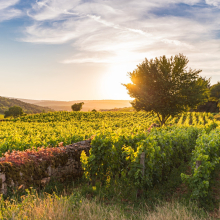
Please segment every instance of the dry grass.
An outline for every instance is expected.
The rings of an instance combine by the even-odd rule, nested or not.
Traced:
[[[170,202],[172,203],[167,203],[156,207],[156,210],[153,212],[149,213],[149,215],[145,215],[142,219],[156,220],[191,220],[208,219],[212,219],[208,217],[207,216],[203,218],[194,213],[199,212],[199,210],[195,210],[196,208],[192,204],[192,208],[187,208],[179,203],[175,202]]]
[[[194,213],[199,213],[199,210],[194,210],[197,208],[192,208],[190,209],[176,202],[164,203],[157,206],[154,211],[150,211],[147,206],[141,209],[134,208],[133,206],[128,206],[122,209],[116,205],[104,205],[94,200],[90,200],[73,194],[70,197],[64,196],[59,197],[55,195],[51,195],[45,194],[41,199],[38,195],[29,193],[28,195],[22,197],[22,202],[19,203],[15,201],[11,202],[1,200],[1,208],[0,219],[23,220],[23,219],[28,220],[70,220],[74,219],[79,220],[101,220],[105,219],[112,220],[134,219],[163,220],[178,220],[182,219],[184,220],[209,219],[207,218],[202,218]]]
[[[29,196],[23,198],[22,203],[18,204],[14,203],[12,204],[6,203],[6,209],[2,211],[1,219],[24,220],[22,219],[29,220],[40,220],[49,219],[56,220],[89,219],[93,220],[114,219],[126,219],[117,207],[113,206],[114,207],[105,207],[99,204],[94,201],[89,201],[88,199],[84,199],[77,201],[73,200],[73,199],[65,197],[60,197],[48,195],[43,199],[42,199],[37,196],[33,196],[29,195]]]

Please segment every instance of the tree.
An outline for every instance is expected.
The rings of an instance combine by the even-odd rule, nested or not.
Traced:
[[[210,101],[215,101],[217,104],[218,109],[220,106],[220,82],[217,82],[217,84],[212,85],[210,89]]]
[[[10,110],[6,111],[5,112],[4,118],[11,117],[11,116],[14,117],[18,117],[24,114],[23,111],[23,109],[21,107],[17,106],[12,106],[14,107],[9,107],[9,109]]]
[[[97,110],[96,109],[92,109],[92,112],[97,112]]]
[[[188,59],[181,54],[174,56],[168,59],[164,56],[150,60],[146,59],[143,63],[139,64],[133,72],[128,73],[132,82],[124,85],[128,91],[128,94],[134,99],[131,103],[134,108],[138,111],[142,110],[153,113],[156,113],[160,122],[161,126],[165,123],[169,116],[175,116],[178,114],[191,108],[196,108],[200,104],[204,103],[209,98],[209,79],[207,80],[199,76],[200,70],[187,69]]]
[[[217,84],[212,85],[210,89],[210,100],[213,101],[217,101],[217,103],[220,99],[220,82],[217,82]]]
[[[80,111],[81,110],[84,103],[85,102],[80,102],[82,103],[76,103],[71,106],[72,110],[75,111]]]

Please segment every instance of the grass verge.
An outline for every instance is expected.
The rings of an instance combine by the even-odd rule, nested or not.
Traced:
[[[46,219],[67,220],[73,219],[92,220],[100,220],[107,219],[111,220],[128,219],[134,219],[163,220],[182,219],[186,220],[190,219],[211,219],[205,212],[192,203],[186,206],[181,203],[176,201],[158,203],[152,210],[144,203],[140,203],[137,207],[133,204],[122,205],[115,203],[111,204],[107,204],[103,201],[99,201],[99,197],[89,198],[85,198],[77,188],[68,196],[64,191],[62,195],[42,193],[38,195],[35,190],[30,191],[26,191],[27,194],[21,197],[21,201],[15,200],[5,200],[1,199],[1,206],[0,219],[24,220],[42,220]]]

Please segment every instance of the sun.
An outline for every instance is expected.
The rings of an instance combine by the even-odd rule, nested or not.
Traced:
[[[101,89],[103,94],[106,98],[105,99],[127,100],[130,99],[131,99],[129,95],[128,96],[126,88],[121,84],[126,84],[130,82],[131,82],[129,77],[127,73],[130,71],[132,71],[131,66],[129,69],[129,65],[118,64],[111,67],[110,68],[104,75],[103,73],[103,77],[101,81],[102,85]]]

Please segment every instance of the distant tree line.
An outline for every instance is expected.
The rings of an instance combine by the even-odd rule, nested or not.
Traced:
[[[199,105],[196,109],[192,109],[191,111],[202,112],[208,112],[215,113],[219,113],[220,103],[220,82],[217,82],[217,83],[211,86],[209,86],[209,91],[210,95],[207,101],[201,105]]]

